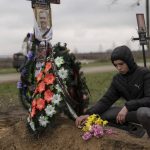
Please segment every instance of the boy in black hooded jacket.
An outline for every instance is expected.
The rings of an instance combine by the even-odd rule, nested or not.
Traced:
[[[85,121],[89,115],[94,114],[99,114],[103,120],[104,119],[105,119],[112,123],[116,124],[116,126],[120,127],[129,122],[137,123],[143,125],[143,126],[146,130],[149,137],[150,137],[150,70],[146,68],[137,66],[137,65],[134,60],[133,56],[130,49],[126,46],[121,46],[114,49],[111,55],[111,61],[118,71],[118,74],[115,75],[109,88],[102,98],[91,108],[86,111],[85,115],[81,116],[76,119],[76,125],[78,126],[85,122]],[[120,97],[124,98],[126,101],[123,107],[111,107]],[[137,135],[141,137],[144,133],[141,135]]]

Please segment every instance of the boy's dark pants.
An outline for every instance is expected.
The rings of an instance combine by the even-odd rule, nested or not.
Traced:
[[[125,124],[129,122],[140,124],[145,128],[149,137],[150,137],[150,108],[146,107],[142,107],[140,108],[136,111],[134,111],[128,112],[127,116],[126,117],[126,122]],[[107,110],[107,111],[100,115],[102,119],[104,119],[110,122],[110,124],[112,123],[116,123],[116,117],[118,113],[119,113],[122,108],[123,107],[111,107],[111,108]],[[119,125],[118,123],[118,127],[120,126],[120,128],[123,127],[125,128],[125,126],[123,125]],[[117,128],[117,123],[116,126]]]

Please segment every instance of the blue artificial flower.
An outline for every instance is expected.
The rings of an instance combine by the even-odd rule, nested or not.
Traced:
[[[17,82],[17,87],[18,89],[22,88],[22,82],[20,81]]]
[[[25,76],[27,73],[27,69],[25,68],[24,67],[21,71],[21,76]]]
[[[28,60],[32,60],[34,58],[34,54],[33,51],[28,51],[27,56]]]

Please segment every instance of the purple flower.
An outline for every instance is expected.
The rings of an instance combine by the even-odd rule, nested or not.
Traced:
[[[104,131],[102,126],[98,125],[93,125],[91,131],[92,132],[94,136],[98,138],[103,136],[104,135]]]
[[[82,137],[85,141],[90,140],[88,139],[92,138],[92,134],[89,132],[85,132]]]
[[[22,82],[20,81],[17,82],[17,87],[18,89],[22,88]]]
[[[28,72],[27,71],[24,67],[21,71],[21,76],[26,76],[24,75]]]
[[[28,60],[32,60],[34,57],[34,53],[32,51],[28,51],[27,56]]]

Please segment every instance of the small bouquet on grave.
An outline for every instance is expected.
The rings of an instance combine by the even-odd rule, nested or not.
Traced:
[[[86,141],[92,138],[93,137],[100,138],[104,136],[104,135],[108,135],[112,134],[112,129],[107,129],[105,126],[107,125],[108,121],[104,120],[102,120],[100,116],[95,114],[91,115],[87,118],[87,120],[82,129],[82,130],[84,133],[82,136],[82,138]]]

